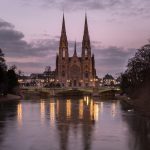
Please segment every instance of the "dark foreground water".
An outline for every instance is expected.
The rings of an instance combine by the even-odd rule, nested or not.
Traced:
[[[150,148],[150,124],[145,119],[141,117],[137,117],[134,112],[128,111],[123,111],[119,101],[105,101],[95,100],[85,96],[86,97],[80,98],[52,99],[54,98],[46,99],[37,98],[35,99],[27,98],[27,100],[22,100],[19,102],[15,102],[0,104],[0,150],[149,150]]]

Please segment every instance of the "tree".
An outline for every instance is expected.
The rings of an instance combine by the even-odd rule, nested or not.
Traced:
[[[138,49],[134,57],[129,60],[128,62],[127,69],[121,76],[121,87],[123,91],[124,92],[130,96],[133,97],[138,97],[142,90],[145,89],[149,88],[150,90],[150,44],[146,44],[148,45],[144,45],[142,48]]]
[[[11,93],[15,92],[13,91],[15,87],[19,86],[18,85],[18,78],[16,72],[15,74],[16,66],[11,66],[7,73],[8,79],[8,91]]]
[[[1,49],[0,50],[0,68],[4,71],[6,71],[7,67],[5,63],[4,55]]]
[[[7,67],[5,63],[4,55],[1,49],[0,50],[0,94],[7,95],[7,71],[6,73]]]

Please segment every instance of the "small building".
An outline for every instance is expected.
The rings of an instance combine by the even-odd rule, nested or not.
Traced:
[[[113,76],[109,74],[106,74],[103,79],[103,85],[106,86],[111,86],[115,85],[115,80]]]

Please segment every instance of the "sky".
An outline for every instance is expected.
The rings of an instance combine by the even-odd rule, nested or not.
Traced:
[[[17,68],[26,74],[35,73],[42,73],[46,66],[51,66],[53,71],[55,68],[55,63],[56,53],[58,53],[59,43],[59,39],[61,31],[63,11],[65,15],[66,29],[69,46],[69,52],[71,57],[75,39],[77,42],[77,52],[79,57],[81,54],[81,44],[83,36],[85,13],[87,14],[89,31],[92,48],[92,52],[95,56],[97,75],[101,77],[108,73],[115,76],[124,71],[126,67],[129,58],[133,57],[137,49],[146,44],[147,44],[150,38],[150,0],[0,0],[0,47],[5,55],[6,63],[10,66],[15,64]]]

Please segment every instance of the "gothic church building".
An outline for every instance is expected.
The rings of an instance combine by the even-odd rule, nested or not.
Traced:
[[[96,85],[96,74],[95,63],[94,54],[91,54],[91,46],[88,28],[87,17],[86,15],[85,17],[84,33],[83,37],[82,44],[82,49],[81,56],[78,56],[77,54],[76,45],[76,41],[74,47],[74,52],[73,56],[70,57],[69,55],[68,42],[66,32],[65,21],[64,14],[63,16],[62,28],[61,33],[59,47],[59,52],[56,57],[56,81],[60,83],[62,87],[74,87],[72,88],[81,87],[95,87]]]

